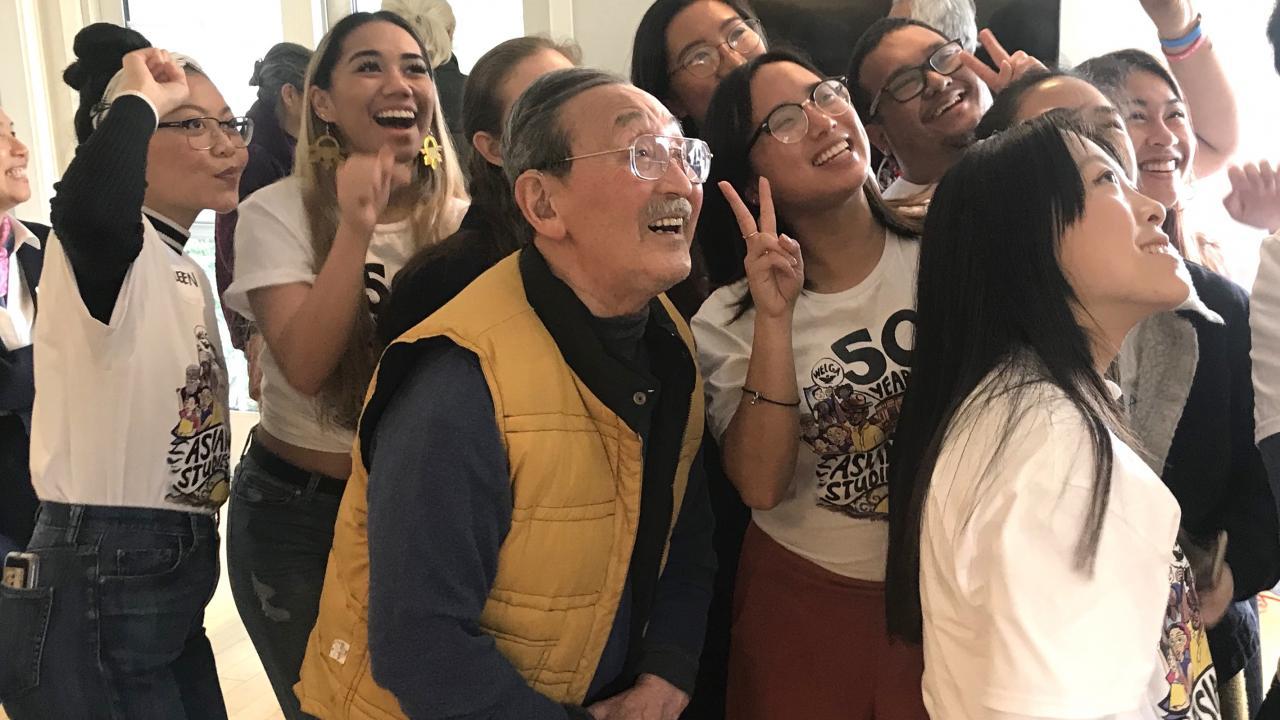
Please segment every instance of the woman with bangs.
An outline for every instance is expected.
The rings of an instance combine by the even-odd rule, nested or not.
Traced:
[[[1104,378],[1128,331],[1149,316],[1176,307],[1189,293],[1162,225],[1165,208],[1133,187],[1104,135],[1055,113],[1023,123],[980,143],[943,177],[928,213],[921,253],[913,373],[896,438],[888,579],[890,629],[899,639],[924,643],[924,698],[932,716],[965,719],[1108,718],[1186,717],[1192,702],[1205,703],[1202,694],[1167,695],[1171,680],[1204,662],[1179,623],[1161,625],[1169,608],[1195,605],[1194,589],[1174,549],[1181,512],[1175,498],[1131,446],[1118,387]],[[1181,573],[1179,602],[1169,603],[1171,574]]]
[[[721,194],[708,193],[697,230],[716,289],[692,321],[706,386],[709,427],[721,446],[725,473],[752,512],[737,570],[728,674],[727,716],[746,719],[787,717],[923,719],[920,649],[890,644],[884,621],[884,572],[888,533],[888,454],[910,373],[917,243],[915,230],[884,205],[869,169],[867,138],[841,78],[824,78],[810,62],[790,52],[772,51],[754,59],[722,80],[712,101],[705,134],[713,150]]]
[[[1276,492],[1254,442],[1254,394],[1249,329],[1250,303],[1245,291],[1226,277],[1184,258],[1179,270],[1191,284],[1191,295],[1173,311],[1158,313],[1138,324],[1123,345],[1112,373],[1129,399],[1128,423],[1143,447],[1145,460],[1176,496],[1183,514],[1179,545],[1192,566],[1199,603],[1199,620],[1187,623],[1192,643],[1209,643],[1224,719],[1251,718],[1263,697],[1258,611],[1251,597],[1280,581],[1280,514],[1276,509]],[[1128,134],[1109,100],[1087,80],[1074,73],[1054,72],[1022,79],[1000,96],[977,130],[980,138],[1057,107],[1087,111],[1086,118],[1105,112],[1116,131],[1109,137],[1128,159],[1132,177],[1140,178]],[[1205,687],[1207,667],[1193,674]]]
[[[240,206],[236,237],[236,273],[223,301],[256,324],[264,336],[261,417],[232,483],[229,568],[235,602],[287,717],[303,717],[292,690],[316,615],[338,507],[349,472],[354,428],[375,363],[374,320],[398,271],[420,249],[454,233],[467,206],[458,164],[432,80],[425,47],[405,21],[391,12],[355,13],[338,22],[318,46],[307,74],[303,130],[293,175],[250,196]]]

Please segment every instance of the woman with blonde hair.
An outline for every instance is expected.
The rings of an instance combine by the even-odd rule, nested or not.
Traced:
[[[239,208],[235,278],[223,301],[255,323],[264,337],[261,416],[232,484],[228,563],[234,599],[287,717],[303,717],[292,691],[316,614],[338,506],[350,469],[350,447],[366,387],[374,369],[374,321],[397,271],[420,249],[454,233],[467,206],[459,168],[437,98],[425,47],[405,19],[386,11],[351,15],[337,23],[317,48],[308,71],[303,128],[293,175],[250,196]]]

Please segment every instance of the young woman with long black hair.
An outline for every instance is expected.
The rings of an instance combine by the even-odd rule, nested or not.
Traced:
[[[1128,331],[1145,317],[1178,306],[1190,291],[1161,226],[1165,209],[1133,188],[1102,133],[1053,115],[1029,121],[979,144],[943,177],[928,214],[921,254],[913,371],[894,448],[888,578],[890,631],[925,646],[924,695],[932,716],[952,718],[1146,718],[1166,695],[1170,673],[1185,673],[1207,649],[1189,642],[1197,601],[1185,564],[1174,552],[1180,513],[1175,499],[1129,444],[1118,388],[1103,378]],[[1160,633],[1167,612],[1178,613],[1169,625],[1177,632]]]
[[[889,643],[884,624],[883,572],[887,542],[887,454],[909,373],[917,245],[914,230],[884,205],[869,169],[868,141],[841,78],[824,78],[809,62],[790,52],[769,52],[724,78],[710,106],[706,134],[713,149],[721,193],[708,192],[698,230],[713,281],[719,286],[692,321],[707,389],[709,425],[721,444],[725,473],[753,512],[738,569],[728,681],[728,716],[736,718],[922,718],[919,650]]]
[[[259,191],[240,204],[236,238],[236,273],[223,301],[255,323],[263,336],[261,420],[238,467],[232,490],[228,551],[229,574],[236,605],[288,718],[301,716],[293,689],[316,615],[339,504],[350,470],[354,428],[375,363],[375,317],[397,272],[417,251],[455,232],[466,206],[460,172],[427,63],[427,50],[400,15],[380,12],[352,14],[338,22],[318,46],[307,74],[303,126],[293,175]]]
[[[1128,399],[1128,425],[1144,449],[1143,457],[1176,496],[1182,511],[1182,545],[1194,569],[1203,622],[1190,628],[1193,642],[1207,637],[1219,689],[1223,719],[1252,718],[1261,702],[1262,680],[1258,611],[1251,597],[1280,580],[1280,524],[1275,487],[1254,444],[1254,389],[1251,381],[1250,300],[1244,290],[1225,277],[1184,258],[1181,270],[1193,289],[1187,299],[1173,311],[1157,313],[1140,323],[1127,337],[1112,372]],[[1112,127],[1110,138],[1137,176],[1133,150],[1118,111],[1098,89],[1080,76],[1060,71],[1026,78],[1002,93],[977,129],[982,138],[1056,106],[1075,109]],[[1204,560],[1216,556],[1217,545],[1225,540],[1224,560],[1216,571]],[[1192,683],[1207,670],[1202,667],[1189,678]],[[1171,684],[1170,696],[1184,694]]]

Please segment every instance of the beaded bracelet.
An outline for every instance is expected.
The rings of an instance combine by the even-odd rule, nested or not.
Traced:
[[[1189,47],[1176,53],[1171,53],[1165,49],[1166,58],[1171,62],[1183,61],[1195,53],[1207,44],[1207,36],[1201,35],[1198,39],[1193,42]]]
[[[1166,51],[1171,50],[1177,51],[1182,47],[1190,45],[1199,39],[1202,35],[1202,15],[1198,14],[1192,27],[1185,35],[1179,38],[1171,39],[1160,38],[1160,42],[1162,46]]]

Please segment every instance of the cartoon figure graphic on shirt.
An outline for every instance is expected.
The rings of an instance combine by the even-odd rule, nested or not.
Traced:
[[[174,478],[166,495],[167,501],[200,508],[217,508],[229,494],[229,460],[230,436],[226,421],[226,409],[218,399],[219,388],[225,387],[226,371],[204,326],[194,328],[196,362],[186,367],[183,387],[176,388],[179,399],[178,420],[173,429],[167,463]]]
[[[903,309],[890,316],[881,327],[859,329],[836,340],[831,346],[831,355],[817,361],[800,389],[803,400],[800,418],[800,440],[816,455],[817,506],[856,519],[887,521],[888,481],[888,453],[909,378],[910,351],[899,344],[898,337],[908,337],[916,315],[913,310]]]
[[[1159,651],[1164,664],[1167,687],[1157,705],[1157,716],[1163,720],[1220,720],[1216,676],[1208,648],[1207,631],[1200,612],[1200,604],[1190,567],[1181,549],[1175,547],[1170,573],[1170,592],[1161,634]]]

